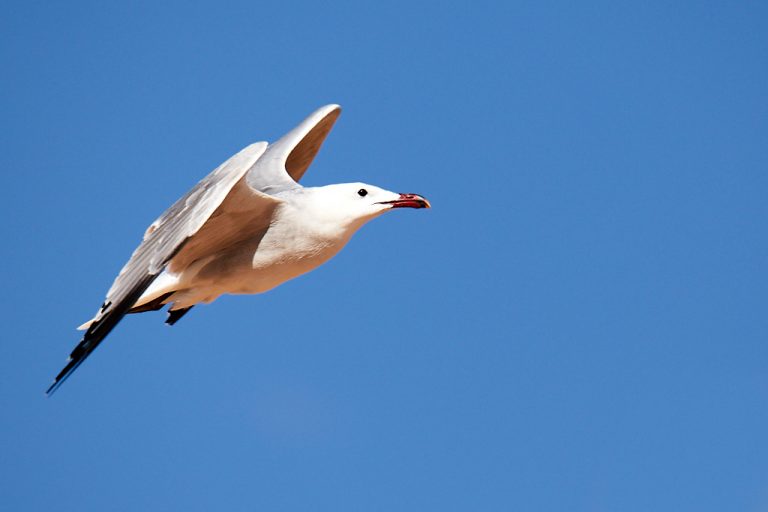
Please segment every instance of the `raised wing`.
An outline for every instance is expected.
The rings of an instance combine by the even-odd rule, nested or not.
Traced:
[[[270,145],[254,167],[246,176],[247,184],[254,189],[264,193],[271,194],[293,188],[299,187],[298,183],[313,160],[341,112],[340,105],[331,104],[320,108],[311,114],[297,126],[276,142]]]
[[[168,209],[149,227],[142,242],[122,270],[108,292],[104,303],[79,343],[72,352],[68,362],[45,393],[51,395],[93,351],[117,324],[170,261],[203,226],[222,203],[233,188],[264,153],[267,147],[267,142],[258,142],[247,147],[229,159],[207,176]]]

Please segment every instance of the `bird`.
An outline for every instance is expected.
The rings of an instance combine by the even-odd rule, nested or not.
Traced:
[[[388,211],[401,208],[431,208],[430,202],[419,194],[391,192],[366,183],[349,183],[303,188],[299,183],[340,115],[341,107],[332,103],[318,109],[274,143],[256,142],[241,150],[209,174],[170,207],[147,228],[142,241],[119,273],[94,317],[79,327],[85,333],[46,392],[51,396],[101,343],[125,315],[159,310],[168,304],[167,324],[173,325],[196,305],[210,303],[223,294],[256,294],[266,292],[321,265],[338,253],[364,224]]]

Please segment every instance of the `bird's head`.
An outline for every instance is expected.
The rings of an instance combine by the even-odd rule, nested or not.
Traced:
[[[390,210],[397,208],[430,208],[430,202],[420,195],[409,193],[395,193],[375,186],[362,183],[346,183],[315,188],[312,193],[315,210],[322,210],[321,216],[358,228],[366,222]]]

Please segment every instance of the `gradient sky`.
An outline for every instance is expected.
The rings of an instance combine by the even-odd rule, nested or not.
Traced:
[[[2,353],[0,377],[0,503],[4,510],[453,511],[768,511],[768,240],[768,8],[764,2],[431,2],[304,2],[9,2],[0,15],[0,167],[3,178]],[[74,327],[90,317],[151,220],[218,164],[253,140],[275,140],[321,104],[340,103],[345,110],[304,181],[308,186],[360,180],[398,191],[422,193],[434,203],[431,211],[395,211],[369,224],[328,265],[262,296],[227,297],[194,310],[171,329],[158,312],[127,318],[52,399],[42,394],[79,338]]]

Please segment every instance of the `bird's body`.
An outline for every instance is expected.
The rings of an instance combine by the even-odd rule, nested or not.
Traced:
[[[100,343],[125,314],[157,310],[169,304],[168,323],[173,324],[197,303],[209,303],[223,294],[249,294],[262,293],[317,267],[338,253],[363,224],[391,209],[401,207],[424,208],[430,205],[423,197],[413,194],[399,194],[361,183],[353,183],[306,188],[298,184],[341,111],[337,105],[329,105],[318,110],[273,145],[262,142],[248,146],[211,173],[171,207],[147,229],[143,240],[108,291],[106,300],[93,319],[80,326],[85,335],[47,392],[55,391]]]
[[[273,215],[281,219],[280,223],[272,223],[259,230],[255,235],[228,247],[223,247],[181,268],[175,273],[168,269],[175,267],[175,259],[170,259],[169,268],[161,274],[136,302],[136,308],[149,303],[161,296],[171,293],[162,303],[172,305],[170,310],[187,308],[198,303],[210,303],[222,294],[256,294],[265,292],[287,281],[314,269],[327,261],[342,249],[362,223],[340,223],[334,218],[329,218],[322,202],[314,200],[313,195],[323,190],[319,188],[306,188],[290,193],[276,194],[281,201]],[[360,189],[364,184],[353,184]]]

